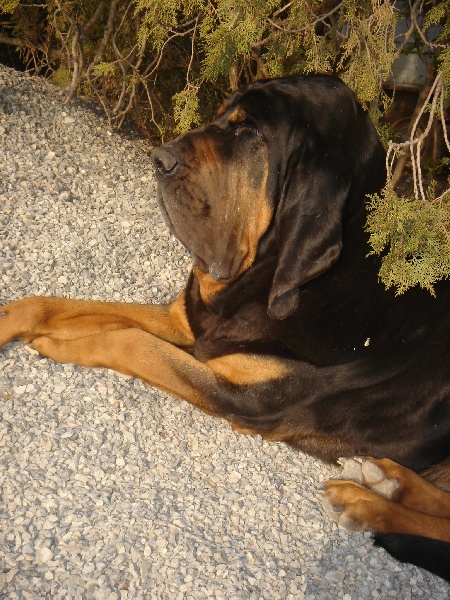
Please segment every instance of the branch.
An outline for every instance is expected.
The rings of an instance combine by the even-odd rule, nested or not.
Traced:
[[[257,70],[256,79],[265,78],[269,78],[269,72],[267,67],[264,61],[260,56],[261,50],[261,46],[252,44],[250,50],[252,59],[256,62]]]
[[[33,51],[38,50],[41,52],[46,52],[46,48],[43,44],[39,43],[34,43],[27,39],[24,39],[12,37],[7,37],[0,35],[0,43],[2,44],[14,46],[19,47],[23,47]]]
[[[289,29],[282,27],[273,21],[273,19],[267,18],[268,23],[269,23],[276,29],[285,33],[294,34],[303,32],[312,27],[315,27],[317,24],[322,23],[328,25],[325,20],[339,10],[346,0],[340,0],[342,1],[327,13],[318,16],[310,23],[304,27],[300,29]],[[277,11],[273,16],[276,16],[281,11]],[[285,7],[283,7],[283,11],[288,6],[290,6],[290,4]]]
[[[98,5],[94,13],[87,23],[84,25],[83,30],[83,34],[88,31],[98,20],[100,16],[105,4],[105,0],[101,0]]]
[[[102,59],[107,45],[113,32],[114,26],[115,8],[116,10],[117,2],[119,0],[111,0],[107,23],[102,40],[92,61],[89,66],[85,75],[89,76],[93,69]],[[101,2],[96,12],[86,26],[86,29],[94,23],[92,23],[94,16],[99,12],[99,8],[103,8],[104,2]]]
[[[201,13],[198,13],[196,18],[195,21],[194,30],[192,35],[191,44],[191,54],[189,64],[187,69],[186,78],[187,85],[190,85],[189,76],[190,78],[190,72],[192,68],[195,52],[195,39],[197,31],[198,26],[198,22],[201,15]]]
[[[76,92],[82,70],[83,62],[83,56],[81,47],[79,42],[80,40],[80,30],[78,25],[74,25],[75,33],[72,39],[72,51],[73,67],[72,80],[69,88],[64,98],[63,103],[68,104],[73,98]]]
[[[416,19],[412,17],[411,23],[407,31],[403,34],[404,38],[402,44],[398,48],[398,56],[404,50],[416,26]],[[415,15],[416,8],[419,12],[422,10],[423,0],[416,0],[411,7],[410,11],[411,15]],[[419,6],[420,3],[420,8]]]
[[[394,143],[390,140],[386,159],[386,163],[388,175],[388,179],[391,179],[391,186],[393,190],[398,183],[402,173],[406,159],[406,154],[402,155],[398,162],[393,177],[391,173],[396,150],[410,148],[413,171],[414,187],[414,197],[419,200],[419,193],[422,200],[425,200],[425,195],[423,187],[422,174],[420,162],[420,153],[422,143],[429,133],[435,117],[439,98],[441,101],[441,111],[443,111],[443,101],[444,89],[442,73],[438,74],[431,86],[428,86],[428,93],[425,99],[417,103],[409,128],[409,137],[408,141],[401,143]],[[427,125],[423,133],[415,139],[414,136],[418,125],[431,98],[433,98]],[[447,141],[446,131],[445,136]]]
[[[272,17],[275,18],[279,16],[282,13],[293,5],[294,1],[295,0],[292,0],[273,13]]]
[[[26,44],[26,41],[19,38],[11,38],[0,35],[0,43],[20,47]]]
[[[444,44],[437,44],[427,40],[419,25],[418,26],[417,18],[416,14],[412,11],[411,12],[411,17],[415,27],[422,41],[425,45],[435,49],[445,48],[447,46]]]
[[[417,101],[406,135],[407,140],[411,140],[417,127],[419,121],[423,113],[424,108],[427,104],[434,88],[433,81],[434,72],[432,64],[429,64],[427,68],[425,84],[418,97]],[[406,162],[406,154],[404,154],[398,160],[392,179],[392,187],[395,189],[401,178]],[[390,142],[390,148],[405,148],[410,146],[412,142],[408,141],[403,143],[397,144]]]
[[[447,127],[445,125],[445,112],[444,99],[444,95],[442,92],[440,102],[440,116],[443,128],[444,138],[448,151],[450,152],[450,143],[448,137],[447,131]]]

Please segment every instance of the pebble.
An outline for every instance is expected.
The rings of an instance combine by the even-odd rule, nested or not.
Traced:
[[[345,573],[342,571],[328,571],[330,572],[326,573],[325,578],[326,580],[335,583],[342,583],[345,577]]]
[[[51,561],[53,557],[53,552],[48,548],[44,547],[38,549],[36,555],[36,559],[38,563],[46,563]]]
[[[337,475],[337,470],[282,445],[236,434],[229,426],[139,381],[99,369],[83,369],[46,360],[16,341],[0,351],[0,484],[2,491],[0,530],[0,596],[12,600],[47,598],[54,600],[207,600],[348,600],[373,597],[405,599],[418,596],[432,600],[447,600],[448,588],[441,580],[412,566],[400,565],[361,535],[350,537],[327,519],[320,508],[319,489],[328,478]],[[155,183],[147,152],[148,142],[131,133],[112,133],[97,107],[78,102],[62,107],[58,90],[46,82],[0,67],[0,303],[34,294],[131,302],[167,302],[181,292],[190,267],[190,257],[167,230],[157,204]]]

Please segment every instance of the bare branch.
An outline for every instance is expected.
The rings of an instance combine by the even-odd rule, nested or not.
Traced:
[[[3,44],[21,47],[22,46],[27,43],[25,41],[19,38],[11,38],[0,35],[0,43]]]
[[[422,116],[424,108],[428,102],[434,87],[433,83],[434,79],[434,70],[432,64],[429,64],[427,68],[426,81],[424,87],[419,94],[415,109],[411,118],[410,124],[406,136],[408,140],[410,140],[412,135],[414,135],[421,116]],[[395,189],[401,178],[406,162],[406,154],[403,154],[398,160],[392,179],[392,187]],[[390,148],[395,149],[410,147],[411,141],[397,144],[390,142]]]
[[[447,131],[447,127],[445,125],[445,112],[444,99],[444,95],[442,92],[440,100],[440,117],[442,125],[445,143],[448,150],[450,153],[450,143],[448,137]]]
[[[274,28],[284,33],[293,34],[301,33],[311,28],[314,28],[317,24],[322,23],[328,25],[325,20],[338,11],[345,2],[345,0],[341,0],[341,2],[331,10],[327,13],[318,16],[306,26],[300,29],[289,29],[281,26],[276,23],[273,19],[269,18],[267,20]],[[273,16],[277,15],[275,12]]]
[[[100,17],[101,14],[106,3],[105,0],[101,0],[92,16],[88,21],[83,28],[83,34],[91,29],[93,25],[97,22]],[[115,0],[111,0],[112,4]]]
[[[398,56],[402,53],[408,43],[409,39],[413,33],[416,25],[415,19],[411,19],[410,25],[407,31],[404,33],[404,37],[403,41],[398,48]],[[415,15],[416,11],[421,11],[423,6],[423,0],[416,0],[411,7],[410,12]]]
[[[73,98],[76,92],[82,70],[83,60],[83,56],[81,47],[80,42],[80,28],[75,23],[74,27],[75,33],[72,39],[72,60],[73,64],[72,79],[70,86],[64,98],[63,103],[68,104]]]
[[[94,67],[102,60],[105,50],[113,32],[114,26],[114,22],[115,12],[118,0],[111,0],[110,5],[107,23],[105,29],[104,34],[96,53],[87,70],[86,75],[89,75]],[[105,3],[101,2],[100,4],[102,9]],[[98,8],[96,12],[98,12]]]
[[[273,13],[272,17],[275,18],[277,17],[289,8],[294,4],[294,0],[292,0]]]
[[[430,41],[428,41],[423,32],[417,21],[417,16],[414,11],[411,11],[411,16],[412,20],[414,23],[415,28],[425,46],[429,46],[430,48],[439,49],[445,48],[447,46],[444,44],[437,44]]]
[[[442,113],[444,90],[442,73],[438,73],[432,84],[423,89],[427,92],[426,99],[421,98],[418,102],[411,121],[409,130],[409,140],[402,143],[395,143],[390,140],[386,160],[388,177],[391,181],[391,186],[394,190],[400,179],[406,159],[406,154],[403,154],[399,159],[393,175],[392,174],[392,167],[394,159],[399,150],[411,149],[410,151],[413,172],[414,192],[415,198],[425,200],[425,193],[423,187],[423,181],[420,161],[421,157],[421,149],[422,143],[429,133],[436,115],[438,103],[440,100]],[[431,105],[430,112],[426,128],[421,135],[414,137],[421,119],[431,99]]]

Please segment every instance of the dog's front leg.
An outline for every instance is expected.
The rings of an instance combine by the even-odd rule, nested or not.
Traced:
[[[20,338],[28,342],[38,337],[43,336],[60,340],[70,340],[103,333],[108,331],[132,328],[142,329],[179,346],[191,346],[194,340],[185,312],[184,292],[169,305],[143,305],[75,300],[47,297],[36,297],[28,298],[11,303],[0,308],[0,347],[14,338]]]

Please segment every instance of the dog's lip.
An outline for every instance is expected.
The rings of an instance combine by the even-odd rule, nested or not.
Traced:
[[[194,266],[200,270],[204,275],[208,274],[215,281],[219,283],[230,283],[236,279],[241,273],[242,261],[237,268],[232,270],[228,271],[223,270],[218,272],[217,267],[213,266],[209,266],[203,259],[193,252],[191,252],[191,256]]]
[[[213,280],[218,282],[225,283],[231,281],[235,278],[239,271],[239,269],[235,272],[222,272],[218,271],[216,266],[212,265],[208,269],[209,274]]]
[[[239,262],[234,261],[228,266],[224,268],[222,264],[218,263],[214,263],[208,267],[208,272],[212,279],[218,282],[223,283],[231,283],[236,279],[247,269],[243,267],[247,263],[248,254],[243,254],[245,255],[241,256]]]
[[[227,273],[218,273],[213,267],[209,266],[203,259],[193,252],[191,252],[191,256],[194,266],[200,270],[204,275],[209,274],[212,279],[217,282],[224,283],[231,281],[236,277],[236,273],[231,274]]]
[[[157,200],[161,213],[166,224],[172,234],[178,239],[179,239],[174,226],[165,205],[163,195],[160,187],[158,185],[157,192]]]
[[[164,195],[160,186],[157,187],[157,198],[159,206],[165,222],[171,232],[183,245],[190,253],[194,266],[198,267],[202,273],[208,273],[213,280],[219,283],[229,283],[235,280],[242,272],[244,263],[247,261],[247,254],[241,257],[239,263],[235,265],[231,264],[225,267],[219,260],[212,263],[206,261],[200,256],[193,251],[189,244],[182,239],[173,223],[164,201]]]

